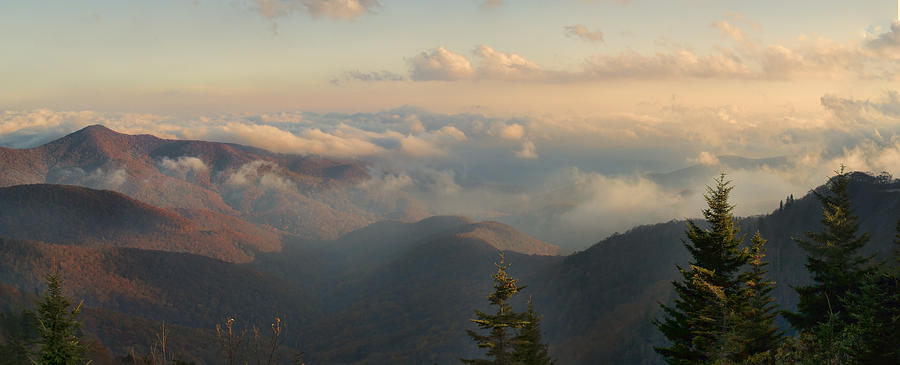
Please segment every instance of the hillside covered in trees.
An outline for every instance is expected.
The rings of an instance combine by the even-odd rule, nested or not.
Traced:
[[[687,268],[695,260],[682,243],[700,236],[688,235],[685,220],[640,226],[602,240],[584,251],[558,257],[559,248],[497,222],[478,222],[462,217],[433,217],[413,222],[383,220],[330,239],[271,226],[249,210],[241,213],[192,207],[161,206],[126,194],[82,187],[46,184],[10,185],[0,190],[0,303],[6,319],[0,340],[7,346],[20,335],[21,310],[31,308],[46,288],[45,273],[58,269],[64,295],[84,304],[79,315],[85,340],[108,359],[148,352],[164,322],[170,331],[169,348],[181,359],[203,364],[222,361],[215,327],[234,317],[236,328],[267,327],[276,316],[284,322],[282,355],[300,351],[310,364],[452,363],[485,355],[466,332],[473,329],[473,310],[491,314],[492,306],[484,299],[495,289],[492,277],[499,252],[503,252],[508,274],[520,281],[521,293],[510,298],[510,305],[521,313],[530,305],[537,314],[549,357],[561,364],[627,363],[658,364],[665,360],[655,350],[671,343],[652,323],[664,317],[659,303],[671,305],[677,297],[671,282],[686,279],[676,267]],[[806,266],[808,251],[794,240],[824,230],[822,202],[812,193],[798,198],[789,197],[768,214],[735,219],[740,249],[749,248],[754,232],[765,240],[765,280],[774,282],[770,292],[776,310],[796,311],[803,300],[794,288],[816,285]],[[846,174],[849,208],[858,218],[858,232],[871,234],[857,252],[877,263],[891,260],[900,208],[900,182],[887,175]],[[137,135],[132,152],[96,151],[116,158],[139,155],[140,148],[175,148],[181,144]],[[216,151],[241,151],[289,165],[290,159],[228,145],[196,145]],[[792,337],[798,331],[780,316],[773,325]],[[317,179],[344,179],[324,167]],[[52,155],[48,147],[38,150],[0,152]],[[696,219],[692,233],[714,228]],[[85,139],[105,131],[87,129]],[[736,190],[752,182],[732,181]],[[813,189],[820,194],[828,192],[828,184]],[[75,139],[58,146],[81,146]],[[211,156],[207,166],[218,166]]]

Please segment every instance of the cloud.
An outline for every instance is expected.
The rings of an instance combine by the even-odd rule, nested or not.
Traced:
[[[256,160],[243,165],[229,177],[224,184],[239,188],[248,187],[258,187],[265,190],[284,191],[292,191],[296,190],[296,184],[279,174],[280,167],[276,164],[268,161]]]
[[[102,123],[116,130],[167,136],[171,138],[241,143],[284,153],[317,154],[327,157],[360,159],[372,170],[373,181],[358,187],[359,201],[372,201],[369,194],[378,194],[381,208],[392,212],[407,204],[423,214],[458,214],[480,219],[498,219],[547,241],[574,248],[584,247],[615,231],[622,231],[634,225],[699,215],[703,184],[723,166],[734,179],[738,214],[758,214],[777,207],[778,199],[788,194],[800,195],[822,182],[842,162],[855,169],[897,173],[900,166],[900,93],[890,92],[860,98],[825,93],[817,110],[797,111],[790,105],[756,108],[741,104],[685,105],[677,99],[629,106],[625,110],[591,115],[534,115],[490,116],[474,113],[438,113],[411,106],[365,113],[322,113],[298,111],[258,114],[213,114],[181,118],[156,115],[89,112],[19,111],[0,112],[0,140],[17,145],[72,132],[85,124]],[[270,192],[296,188],[280,166],[257,160],[221,177],[234,189],[262,189]],[[101,169],[54,171],[52,182],[91,184],[105,189],[129,184],[127,172],[112,164]],[[157,160],[161,172],[200,170],[206,165],[190,155]],[[695,165],[701,165],[680,173],[699,174],[694,178],[663,183],[647,177]],[[627,206],[607,194],[642,194],[635,206]],[[737,161],[734,155],[753,158],[782,156],[774,162]],[[647,203],[655,199],[664,203],[658,211]],[[593,229],[588,222],[601,222]]]
[[[541,67],[519,55],[512,53],[507,53],[498,51],[486,45],[480,45],[473,53],[482,60],[478,69],[478,73],[480,77],[491,79],[516,80],[525,80],[538,78],[542,76],[542,71]]]
[[[696,216],[701,206],[699,201],[677,191],[668,191],[655,183],[641,176],[628,176],[614,177],[596,173],[586,173],[574,168],[569,172],[572,186],[575,190],[572,197],[580,197],[572,208],[560,215],[557,223],[568,229],[584,232],[590,232],[587,236],[602,237],[625,227],[631,227],[642,222],[664,222],[672,219]]]
[[[417,56],[407,59],[410,69],[410,79],[416,81],[431,81],[435,80],[454,81],[480,79],[511,80],[538,80],[546,76],[542,68],[538,65],[517,54],[498,51],[489,46],[481,45],[472,52],[479,62],[477,67],[473,67],[472,62],[463,55],[452,52],[443,47],[438,48],[429,52],[424,52]]]
[[[264,19],[271,23],[271,29],[274,34],[278,34],[279,30],[277,19],[301,12],[307,14],[313,18],[325,17],[334,20],[349,20],[354,19],[364,14],[374,13],[374,10],[380,6],[379,0],[254,0],[254,10]]]
[[[525,134],[524,126],[516,123],[505,125],[500,129],[499,134],[500,137],[505,139],[518,140],[523,138]]]
[[[879,55],[885,57],[893,59],[900,59],[900,21],[896,21],[891,24],[890,31],[878,35],[877,37],[866,42],[865,46]]]
[[[313,17],[323,16],[338,19],[352,19],[366,13],[370,13],[381,4],[376,0],[303,0],[302,3]]]
[[[589,42],[604,42],[604,34],[600,30],[590,31],[586,26],[582,25],[575,25],[571,26],[564,26],[564,34],[569,37],[573,37]]]
[[[687,50],[679,50],[669,53],[659,52],[652,56],[647,56],[631,51],[625,52],[616,56],[598,56],[586,61],[584,76],[591,78],[632,78],[655,79],[678,78],[750,78],[754,76],[753,70],[741,60],[728,52],[723,50],[713,54],[701,56]]]
[[[342,135],[326,132],[318,128],[306,129],[297,134],[269,125],[257,125],[234,122],[229,122],[222,125],[209,128],[201,134],[208,138],[219,141],[238,143],[263,147],[274,152],[301,154],[314,154],[335,157],[352,157],[369,155],[382,152],[383,148],[365,139],[350,134]]]
[[[330,81],[332,84],[337,85],[343,82],[352,81],[374,82],[397,81],[402,81],[406,79],[403,75],[398,74],[388,71],[383,71],[363,72],[357,70],[353,71],[348,71]]]
[[[406,60],[410,68],[410,79],[417,81],[422,81],[443,80],[448,81],[469,79],[473,77],[475,72],[470,62],[465,56],[452,52],[442,46],[429,52],[424,52]]]
[[[0,145],[8,147],[19,148],[33,147],[42,144],[88,125],[100,123],[103,119],[101,115],[91,111],[57,112],[45,109],[39,109],[31,111],[3,111],[0,115]]]
[[[753,44],[748,42],[742,29],[732,24],[727,21],[718,21],[712,24],[716,28],[725,36],[737,42],[747,44]]]
[[[515,153],[516,157],[524,159],[537,159],[538,157],[535,146],[533,142],[529,140],[525,140],[522,144],[520,150]]]
[[[699,155],[695,158],[689,158],[688,162],[702,165],[707,166],[716,166],[720,164],[718,157],[706,151],[701,151]]]
[[[674,79],[759,80],[788,80],[802,78],[843,80],[847,79],[878,80],[895,78],[900,67],[894,60],[900,59],[900,22],[892,25],[891,31],[868,40],[839,42],[828,38],[801,36],[791,43],[762,44],[753,40],[739,23],[758,31],[760,27],[737,14],[731,14],[736,23],[724,20],[713,23],[713,27],[734,44],[713,46],[708,52],[698,52],[686,45],[679,45],[673,49],[644,53],[628,49],[615,53],[603,53],[586,58],[578,70],[555,70],[545,68],[514,52],[502,52],[486,45],[478,46],[473,53],[475,63],[465,56],[442,47],[406,60],[410,67],[410,79],[417,81],[439,80],[452,81],[494,80],[557,83],[595,81],[615,79],[667,80]],[[583,25],[564,26],[565,35],[597,43],[604,39],[600,31],[591,31]]]
[[[54,168],[49,171],[47,177],[47,182],[50,183],[85,186],[96,189],[103,189],[120,190],[127,181],[127,172],[121,168],[109,168],[104,170],[103,168],[97,168],[92,171],[87,171],[77,167],[67,167],[65,168]]]
[[[188,156],[181,156],[174,160],[167,157],[162,158],[159,163],[160,168],[171,171],[184,172],[182,173],[193,172],[199,172],[206,171],[209,169],[202,160],[196,157]]]
[[[437,135],[448,136],[459,142],[465,141],[469,140],[465,133],[461,131],[455,127],[450,125],[448,125],[440,128],[436,133]]]
[[[874,100],[867,99],[863,100],[848,98],[844,98],[831,94],[826,94],[820,98],[822,106],[831,113],[839,120],[856,124],[862,123],[867,124],[892,124],[900,122],[900,94],[896,91],[889,91],[884,94],[882,98]]]

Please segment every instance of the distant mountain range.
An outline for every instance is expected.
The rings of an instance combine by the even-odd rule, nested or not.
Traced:
[[[388,205],[379,213],[368,207],[370,197],[348,190],[369,177],[366,166],[359,162],[272,153],[261,149],[232,144],[184,140],[167,140],[148,135],[129,135],[118,133],[96,124],[36,148],[24,149],[0,148],[0,186],[46,183],[75,185],[119,191],[141,201],[165,208],[202,209],[241,217],[245,220],[268,225],[288,232],[311,237],[332,239],[386,217],[412,220],[425,217],[413,206],[401,206],[401,212]]]
[[[288,324],[285,351],[304,351],[310,364],[456,363],[459,358],[481,353],[464,334],[475,309],[486,310],[497,255],[504,251],[514,277],[527,287],[514,303],[520,310],[532,295],[553,355],[562,364],[656,364],[662,361],[651,348],[663,340],[648,321],[659,315],[658,302],[670,301],[676,264],[684,265],[689,257],[682,244],[683,220],[637,227],[603,240],[584,251],[559,257],[560,248],[524,234],[505,224],[451,216],[419,218],[410,210],[385,209],[376,215],[354,199],[374,199],[352,188],[368,177],[365,164],[277,154],[243,146],[195,141],[170,141],[148,136],[127,136],[95,125],[35,149],[0,149],[0,250],[0,309],[16,310],[29,303],[42,288],[42,273],[59,267],[69,295],[85,301],[85,331],[114,354],[145,351],[161,321],[172,326],[171,348],[185,357],[206,364],[219,363],[213,328],[229,316],[264,327],[277,314]],[[771,273],[779,288],[774,292],[784,309],[797,302],[791,286],[807,282],[804,253],[790,239],[819,228],[820,207],[810,195],[765,215],[741,219],[744,234],[759,230],[767,240]],[[862,229],[874,234],[866,252],[887,253],[900,212],[900,182],[855,173],[851,189]]]

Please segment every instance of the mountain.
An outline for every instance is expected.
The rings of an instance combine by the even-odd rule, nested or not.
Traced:
[[[0,235],[7,237],[73,245],[128,247],[178,252],[188,252],[234,262],[248,262],[258,252],[280,250],[282,233],[274,229],[245,222],[234,217],[214,212],[183,209],[175,211],[159,208],[136,200],[117,192],[64,185],[36,184],[0,188]]]
[[[666,223],[637,227],[623,234],[611,236],[586,250],[567,257],[561,263],[534,275],[531,288],[542,295],[535,297],[536,306],[544,315],[543,324],[554,355],[567,364],[617,363],[638,364],[655,364],[663,362],[652,350],[653,345],[662,344],[664,340],[648,320],[662,315],[657,302],[668,302],[672,295],[671,281],[679,279],[674,265],[686,266],[690,257],[680,241],[684,239],[685,221],[673,221]],[[744,218],[740,220],[741,231],[748,237],[758,229],[767,241],[767,259],[771,278],[778,284],[773,294],[782,309],[794,309],[798,300],[792,287],[809,283],[810,279],[805,267],[806,255],[791,238],[803,238],[805,232],[821,230],[821,205],[813,195],[808,195],[768,215]],[[900,218],[900,180],[888,181],[856,172],[850,187],[855,212],[860,216],[860,232],[870,232],[873,238],[863,251],[879,255],[883,260],[893,247],[892,240],[896,223]]]
[[[25,297],[14,293],[39,293],[43,284],[42,274],[59,267],[68,294],[86,304],[85,330],[114,353],[123,354],[131,346],[146,346],[162,321],[182,332],[172,338],[187,342],[175,346],[180,349],[196,348],[193,359],[205,364],[217,360],[212,329],[225,315],[260,324],[276,314],[290,321],[294,335],[307,339],[303,348],[328,363],[342,356],[362,356],[357,352],[345,352],[347,346],[380,340],[380,334],[362,332],[354,325],[348,327],[343,321],[359,315],[385,318],[373,301],[387,305],[408,305],[412,299],[419,310],[410,313],[388,330],[412,336],[370,356],[393,359],[396,352],[406,352],[425,333],[453,340],[443,351],[425,347],[409,355],[408,359],[449,358],[467,342],[460,328],[490,287],[490,270],[500,248],[525,268],[562,260],[554,254],[559,248],[525,235],[497,222],[475,222],[465,217],[433,217],[414,223],[384,221],[360,229],[333,241],[310,241],[220,213],[194,209],[163,209],[136,200],[118,192],[65,185],[37,184],[0,188],[0,288],[12,288],[10,297]],[[428,326],[417,325],[427,310],[446,311],[447,315],[435,315]],[[353,335],[341,341],[319,341],[339,334],[342,328]]]
[[[318,316],[316,293],[307,287],[287,284],[285,280],[250,267],[191,254],[116,247],[56,245],[33,241],[0,238],[0,281],[16,289],[10,292],[14,306],[5,308],[22,308],[21,302],[31,300],[44,286],[43,273],[59,269],[67,295],[84,303],[85,313],[82,317],[87,333],[100,339],[104,346],[122,356],[132,348],[146,349],[152,342],[161,323],[167,323],[174,332],[169,345],[201,363],[214,363],[219,354],[213,328],[229,317],[238,318],[241,328],[249,328],[248,323],[266,327],[276,315],[298,329]]]
[[[496,271],[494,264],[500,251],[489,242],[477,237],[454,234],[452,229],[447,233],[430,236],[410,245],[393,258],[374,268],[341,280],[347,288],[331,292],[334,296],[347,301],[340,309],[312,325],[309,332],[316,335],[307,343],[311,362],[334,364],[439,363],[454,363],[462,356],[478,356],[478,352],[466,334],[466,330],[474,328],[469,319],[473,318],[475,309],[489,311],[487,297],[492,289],[491,274]],[[506,260],[513,264],[512,275],[518,275],[539,270],[561,260],[560,256],[528,255],[506,251]],[[523,307],[525,296],[520,296],[518,306]],[[527,290],[526,294],[541,294]]]
[[[421,219],[424,213],[415,203],[408,200],[387,204],[354,187],[370,178],[366,166],[356,161],[326,159],[321,157],[278,154],[256,148],[233,144],[185,140],[167,140],[148,135],[130,135],[118,133],[96,124],[36,148],[22,149],[0,148],[0,187],[25,184],[55,183],[118,191],[141,201],[165,208],[201,209],[240,217],[245,220],[269,225],[288,232],[312,238],[333,239],[385,217],[404,219]]]
[[[494,263],[502,252],[513,276],[527,287],[513,304],[519,311],[532,295],[552,354],[563,364],[625,363],[630,364],[662,363],[651,347],[665,341],[649,322],[660,315],[658,303],[672,300],[671,281],[679,277],[675,265],[686,265],[689,258],[683,244],[684,220],[641,226],[607,238],[581,252],[558,257],[559,248],[496,222],[476,222],[464,217],[382,220],[399,211],[388,205],[377,211],[365,206],[372,197],[355,188],[366,172],[364,164],[274,154],[242,146],[124,135],[99,127],[91,127],[35,149],[0,149],[0,199],[0,295],[0,304],[20,306],[43,288],[42,273],[59,268],[70,297],[85,300],[85,330],[119,355],[132,345],[148,344],[161,321],[172,325],[181,348],[198,348],[193,359],[200,363],[218,363],[213,327],[228,317],[264,326],[276,314],[289,323],[291,348],[306,352],[310,362],[331,364],[448,363],[482,353],[466,336],[476,309],[487,311]],[[767,239],[769,270],[778,287],[773,293],[784,310],[793,308],[798,300],[791,287],[809,282],[804,252],[790,239],[821,228],[819,202],[810,194],[765,215],[743,218],[739,223],[746,236],[757,230]],[[900,181],[857,173],[852,176],[853,207],[860,216],[861,230],[873,233],[865,252],[883,254],[889,251],[896,221],[900,218]],[[115,191],[50,184],[46,181],[103,186],[116,183]]]

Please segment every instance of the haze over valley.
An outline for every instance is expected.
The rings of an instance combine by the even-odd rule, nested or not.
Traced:
[[[94,1],[0,4],[0,40],[10,51],[0,62],[0,342],[0,358],[23,360],[44,350],[27,312],[52,296],[52,274],[61,278],[62,294],[81,305],[78,334],[95,364],[155,363],[163,324],[171,336],[163,363],[215,364],[228,354],[222,326],[285,330],[272,358],[311,364],[447,364],[488,355],[469,331],[496,319],[488,295],[508,294],[516,312],[531,307],[541,320],[522,320],[512,327],[540,322],[544,353],[558,364],[659,364],[682,355],[704,364],[721,355],[732,363],[752,364],[752,356],[707,353],[667,354],[664,346],[677,343],[658,321],[673,315],[659,306],[690,299],[675,283],[702,284],[731,296],[730,280],[702,270],[702,239],[690,234],[690,221],[719,239],[739,228],[735,268],[747,289],[761,284],[742,275],[763,260],[772,285],[769,312],[814,309],[796,288],[820,283],[808,260],[813,251],[794,240],[831,228],[828,217],[850,213],[846,231],[871,236],[858,250],[872,270],[857,277],[885,275],[884,282],[854,282],[852,295],[894,284],[894,243],[900,236],[900,102],[900,5],[887,1],[562,0],[411,1],[399,0],[325,0],[169,1],[141,4]],[[805,340],[825,338],[784,314],[767,319],[782,355],[817,351]],[[750,260],[751,236],[758,231],[766,241],[764,259]],[[847,311],[878,307],[847,293]],[[719,351],[729,351],[733,337],[722,336]]]

